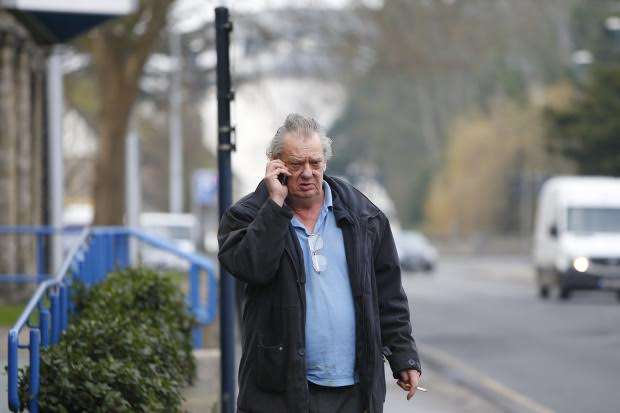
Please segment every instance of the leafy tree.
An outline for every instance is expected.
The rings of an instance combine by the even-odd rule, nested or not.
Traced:
[[[336,158],[330,166],[338,174],[349,175],[350,165],[359,161],[374,164],[394,201],[404,227],[419,224],[424,216],[423,210],[430,178],[442,167],[442,156],[454,120],[474,110],[490,111],[498,96],[526,102],[531,89],[558,79],[570,54],[569,27],[571,0],[510,0],[499,2],[480,0],[451,2],[416,0],[386,0],[381,8],[364,11],[370,35],[357,45],[367,59],[366,70],[349,81],[349,99],[341,117],[330,132],[335,136]]]
[[[125,148],[124,144],[133,105],[139,90],[139,84],[145,63],[158,39],[158,35],[165,25],[169,7],[174,0],[141,0],[137,11],[131,15],[111,22],[96,30],[87,38],[87,47],[92,54],[96,73],[97,90],[100,100],[98,115],[99,135],[99,149],[96,163],[95,190],[94,196],[96,208],[94,222],[98,225],[122,224],[124,204]]]
[[[620,175],[620,101],[620,68],[609,67],[605,68],[598,67],[593,71],[591,79],[583,88],[582,92],[567,109],[547,109],[545,113],[548,147],[554,153],[559,153],[576,163],[579,172],[585,174]]]
[[[473,113],[459,118],[450,130],[449,139],[439,173],[433,177],[425,207],[426,229],[438,236],[468,236],[484,233],[515,233],[528,234],[531,229],[536,193],[541,183],[547,176],[560,172],[570,171],[570,165],[558,157],[552,156],[545,151],[542,112],[538,106],[530,104],[518,104],[504,99],[494,102],[490,111]],[[544,98],[550,104],[567,93],[564,84],[547,91]]]

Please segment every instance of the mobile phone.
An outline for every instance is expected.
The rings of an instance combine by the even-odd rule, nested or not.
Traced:
[[[282,185],[287,185],[287,181],[288,177],[286,174],[282,173],[278,175],[278,179]]]

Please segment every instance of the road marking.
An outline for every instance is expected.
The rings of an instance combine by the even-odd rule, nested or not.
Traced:
[[[527,409],[531,412],[536,413],[555,413],[553,410],[508,387],[493,379],[451,355],[441,350],[425,345],[421,345],[421,355],[434,359],[437,363],[454,370],[464,373],[477,382],[477,384],[492,392],[501,396],[515,404]]]

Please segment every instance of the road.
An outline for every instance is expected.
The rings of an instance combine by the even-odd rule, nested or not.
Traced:
[[[620,305],[610,293],[576,293],[570,302],[542,301],[536,296],[527,259],[517,257],[478,257],[474,258],[444,258],[434,276],[405,274],[403,281],[412,309],[415,336],[419,343],[425,370],[422,385],[429,389],[429,393],[420,393],[409,403],[404,398],[404,393],[395,386],[388,375],[388,391],[385,407],[385,413],[417,412],[438,413],[491,413],[495,412],[528,413],[620,413]],[[205,369],[207,388],[216,398],[217,392],[211,382],[218,378],[215,367]],[[186,394],[189,403],[196,401],[200,411],[210,404],[204,398],[193,400],[192,394]],[[509,410],[499,401],[508,398],[518,403]],[[0,395],[0,412],[6,409],[6,402]],[[5,375],[0,375],[0,384],[6,389]],[[0,344],[0,357],[7,350]]]
[[[414,322],[414,334],[420,345],[423,362],[426,353],[438,352],[449,358],[452,368],[455,364],[475,372],[471,376],[486,380],[505,395],[521,403],[518,411],[577,413],[616,413],[620,411],[620,305],[613,294],[604,292],[575,293],[572,300],[563,303],[557,300],[542,301],[536,296],[529,265],[525,257],[443,258],[434,276],[405,274],[403,283],[411,305]]]

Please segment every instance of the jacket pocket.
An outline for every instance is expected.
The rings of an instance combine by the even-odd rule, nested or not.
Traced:
[[[257,387],[262,390],[272,392],[284,392],[286,385],[286,355],[285,346],[281,344],[270,346],[266,346],[259,342],[257,350],[257,354],[255,375]]]

